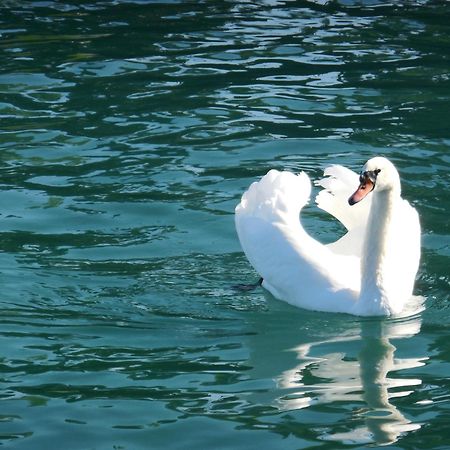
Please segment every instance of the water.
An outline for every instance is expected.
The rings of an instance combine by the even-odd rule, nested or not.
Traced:
[[[450,4],[437,1],[264,1],[68,2],[10,0],[0,6],[1,61],[0,76],[1,286],[0,441],[6,448],[29,449],[91,449],[239,449],[362,448],[384,444],[397,449],[448,449],[450,444],[449,270],[449,194]],[[407,319],[366,319],[304,311],[279,302],[261,290],[238,294],[229,287],[238,282],[255,282],[257,277],[240,250],[234,229],[233,210],[247,186],[271,168],[305,170],[315,179],[329,163],[340,163],[356,170],[376,153],[390,157],[401,171],[404,195],[419,209],[423,228],[423,255],[415,293],[426,297],[425,311]],[[325,242],[339,235],[342,228],[311,205],[305,224]]]

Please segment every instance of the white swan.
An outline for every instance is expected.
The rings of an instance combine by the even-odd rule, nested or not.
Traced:
[[[253,183],[243,196],[235,211],[235,223],[241,245],[249,261],[263,279],[263,286],[277,298],[299,307],[318,311],[341,312],[359,315],[388,315],[400,313],[411,297],[420,256],[420,226],[417,211],[401,198],[400,177],[394,165],[384,157],[376,157],[365,163],[360,176],[341,166],[330,166],[324,171],[325,178],[316,183],[324,188],[316,197],[317,206],[334,216],[346,227],[347,232],[341,239],[325,246],[313,238],[306,232],[299,221],[299,213],[310,197],[311,185],[309,177],[303,172],[297,175],[290,172],[269,171],[259,182]]]

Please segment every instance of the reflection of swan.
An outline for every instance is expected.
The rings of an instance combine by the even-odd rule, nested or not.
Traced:
[[[331,405],[335,402],[364,404],[361,408],[353,411],[352,429],[345,432],[337,432],[331,427],[323,429],[320,439],[362,444],[372,442],[383,444],[395,442],[402,433],[420,428],[420,424],[412,423],[390,402],[390,398],[410,395],[412,387],[421,383],[420,379],[397,379],[388,377],[389,372],[422,366],[425,358],[394,358],[395,348],[390,339],[408,338],[420,331],[420,318],[416,316],[396,321],[375,319],[361,322],[361,331],[359,336],[352,335],[345,338],[332,339],[314,343],[301,345],[294,349],[300,362],[293,368],[285,371],[277,377],[278,387],[287,391],[286,395],[277,401],[283,410],[292,410],[306,408],[324,404]],[[396,393],[389,392],[390,388],[396,388]],[[313,385],[307,379],[316,381]]]
[[[360,315],[387,315],[401,312],[411,296],[420,253],[420,227],[417,213],[400,195],[400,180],[397,170],[386,158],[378,157],[368,161],[362,170],[357,190],[351,195],[358,184],[358,175],[342,166],[332,166],[324,172],[329,177],[318,182],[324,188],[316,198],[319,207],[337,217],[348,230],[346,235],[333,244],[323,245],[308,235],[299,223],[298,217],[301,209],[307,202],[311,191],[311,183],[304,171],[297,176],[289,172],[271,171],[257,183],[253,183],[236,208],[236,228],[246,256],[264,280],[263,285],[276,297],[297,306],[320,311],[345,312]]]
[[[363,346],[359,354],[360,372],[363,389],[363,397],[370,409],[365,415],[367,426],[376,442],[385,444],[395,442],[401,433],[418,429],[420,425],[416,423],[414,424],[404,417],[398,409],[389,402],[389,398],[409,395],[413,391],[409,390],[389,393],[388,388],[412,387],[421,383],[421,379],[406,379],[398,380],[386,377],[390,371],[416,367],[423,364],[422,360],[413,359],[394,361],[395,348],[389,341],[382,323],[375,322],[373,323],[363,323],[362,331],[363,339]],[[402,331],[407,333],[418,332],[416,325],[420,327],[420,323],[406,323]]]

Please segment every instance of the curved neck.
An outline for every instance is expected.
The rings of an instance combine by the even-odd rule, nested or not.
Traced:
[[[390,308],[388,302],[385,280],[385,268],[386,258],[389,252],[390,232],[394,209],[396,203],[400,197],[399,190],[395,189],[390,189],[374,193],[365,236],[362,256],[361,261],[361,285],[360,302],[364,304],[366,308],[373,310],[374,313],[386,312],[390,312]]]

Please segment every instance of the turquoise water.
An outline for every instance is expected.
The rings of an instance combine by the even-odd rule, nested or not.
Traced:
[[[396,449],[448,449],[450,445],[449,246],[450,44],[449,3],[434,1],[274,1],[91,1],[7,1],[0,6],[0,121],[1,251],[0,380],[1,384],[0,443],[12,449],[303,449],[369,448],[384,444]],[[406,319],[368,319],[303,311],[277,301],[261,289],[248,293],[235,293],[232,284],[254,282],[258,277],[242,254],[234,229],[233,210],[245,188],[272,168],[306,171],[315,179],[330,162],[356,169],[376,153],[390,157],[401,172],[404,196],[419,210],[423,229],[423,255],[415,293],[426,297],[424,312]],[[343,229],[311,204],[305,225],[325,242],[334,239]]]

